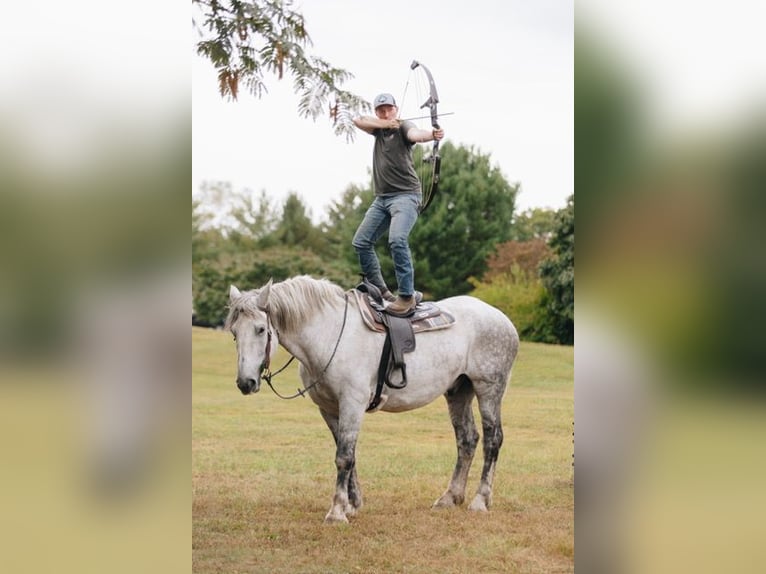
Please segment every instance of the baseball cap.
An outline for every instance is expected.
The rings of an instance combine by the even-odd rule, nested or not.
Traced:
[[[380,106],[384,105],[388,105],[397,106],[394,98],[391,94],[387,93],[381,93],[375,98],[374,103],[374,108],[376,109]]]

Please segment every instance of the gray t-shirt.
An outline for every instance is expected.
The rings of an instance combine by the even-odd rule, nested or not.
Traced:
[[[406,134],[410,129],[416,127],[413,122],[405,120],[400,123],[399,129],[378,129],[374,131],[375,141],[373,152],[373,178],[375,195],[388,195],[398,193],[421,193],[420,183],[413,164],[412,153],[413,143],[407,139]]]

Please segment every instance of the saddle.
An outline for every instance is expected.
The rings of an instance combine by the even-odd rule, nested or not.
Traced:
[[[404,354],[416,350],[415,334],[430,331],[449,328],[456,322],[454,316],[430,302],[418,302],[413,313],[406,317],[401,317],[388,314],[379,289],[364,279],[353,291],[364,323],[369,329],[386,335],[378,370],[376,392],[366,411],[373,411],[380,405],[383,384],[395,389],[403,389],[407,384],[406,364],[404,360]],[[391,375],[397,370],[401,371],[401,381],[395,384],[391,379]]]

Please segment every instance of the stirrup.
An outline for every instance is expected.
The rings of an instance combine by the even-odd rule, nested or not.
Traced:
[[[411,305],[408,309],[400,311],[399,310],[391,309],[392,305],[390,304],[385,306],[385,312],[392,316],[401,318],[405,318],[410,316],[414,314],[417,306],[417,302],[413,300]]]

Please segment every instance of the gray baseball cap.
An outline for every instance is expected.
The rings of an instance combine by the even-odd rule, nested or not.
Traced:
[[[377,96],[374,101],[374,108],[376,109],[380,106],[384,105],[388,105],[397,106],[394,98],[391,94],[387,93],[382,93]]]

